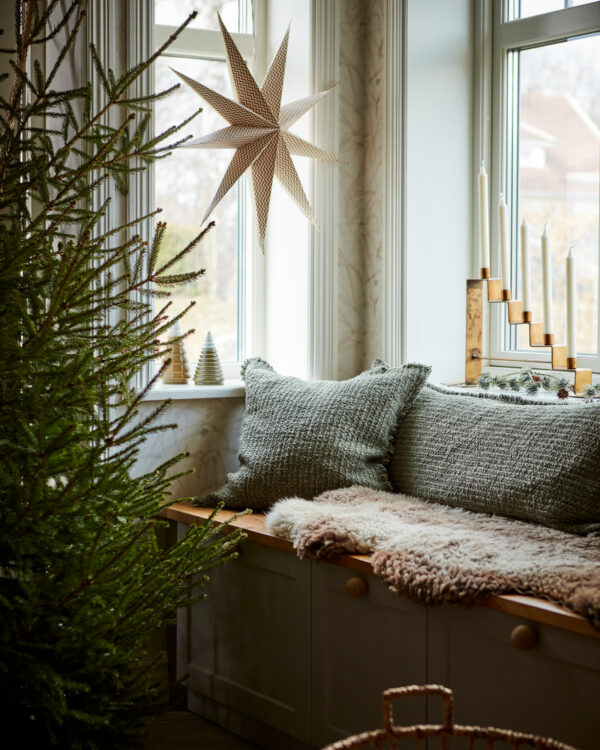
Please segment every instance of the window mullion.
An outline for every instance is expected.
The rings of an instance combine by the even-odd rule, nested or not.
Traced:
[[[507,84],[506,88],[507,118],[509,125],[507,129],[507,142],[506,155],[507,167],[505,187],[505,196],[510,211],[511,285],[516,298],[518,295],[518,253],[517,249],[519,201],[519,125],[520,119],[519,51],[507,52]],[[508,343],[508,348],[517,349],[517,330],[515,326],[510,326],[506,317],[503,322],[505,331],[505,339]]]
[[[154,4],[145,0],[130,0],[127,7],[128,40],[127,57],[127,64],[129,68],[150,57],[154,48]],[[154,192],[154,169],[152,165],[145,171],[133,173],[129,176],[129,184],[127,200],[128,217],[145,216],[155,209]],[[155,90],[154,79],[154,66],[150,66],[132,85],[132,96],[147,96]],[[154,231],[154,218],[145,218],[137,227],[130,229],[131,233],[139,233],[144,240],[150,241]],[[138,390],[142,389],[154,375],[155,363],[149,361],[138,374],[136,386]],[[154,133],[154,123],[152,117],[148,127],[148,137],[152,137]],[[142,301],[145,297],[144,292],[139,292],[138,300]]]
[[[511,49],[549,43],[592,32],[600,29],[600,2],[595,2],[559,10],[522,19],[512,20],[500,24],[498,42],[504,49]]]

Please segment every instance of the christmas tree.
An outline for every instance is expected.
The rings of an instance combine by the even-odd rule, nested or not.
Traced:
[[[221,385],[224,381],[221,365],[211,332],[208,330],[197,365],[194,378],[194,383],[198,385]]]
[[[198,583],[211,567],[230,557],[239,535],[222,536],[213,524],[191,528],[181,541],[163,550],[157,542],[157,530],[166,523],[158,515],[172,500],[168,489],[176,474],[177,455],[145,476],[131,476],[138,452],[149,432],[167,428],[154,423],[167,406],[161,403],[148,418],[140,419],[137,407],[145,392],[132,389],[135,374],[150,360],[166,354],[161,338],[170,327],[167,298],[153,312],[153,300],[168,297],[171,287],[197,279],[201,272],[173,273],[173,265],[201,241],[202,233],[167,263],[159,259],[165,226],[159,222],[149,244],[135,232],[143,217],[135,216],[106,228],[107,201],[102,199],[107,184],[124,191],[132,170],[142,170],[169,150],[164,144],[179,128],[149,138],[152,97],[134,97],[131,86],[161,52],[122,74],[106,69],[92,46],[90,52],[106,101],[97,109],[89,85],[62,91],[59,74],[84,18],[78,0],[19,0],[16,4],[16,45],[3,50],[6,62],[0,82],[8,93],[0,99],[0,708],[3,735],[17,737],[22,748],[116,748],[130,745],[153,695],[149,643],[153,632],[196,596],[191,577]],[[36,53],[60,32],[58,64],[43,70]]]

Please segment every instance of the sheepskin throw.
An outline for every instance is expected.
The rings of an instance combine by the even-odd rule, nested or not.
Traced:
[[[525,399],[519,396],[499,397],[469,392],[455,393],[429,385],[422,390],[409,414],[399,424],[390,471],[390,478],[395,491],[466,509],[532,521],[571,533],[584,534],[600,534],[600,403],[579,403],[575,405]]]
[[[245,363],[243,375],[246,387],[245,414],[243,420],[239,449],[240,469],[228,476],[225,486],[212,495],[197,500],[204,505],[222,501],[230,508],[267,509],[275,500],[294,494],[312,497],[326,490],[357,484],[384,490],[392,490],[387,471],[395,432],[400,419],[407,412],[430,372],[430,368],[417,364],[410,364],[398,369],[383,367],[378,359],[373,369],[347,381],[303,381],[293,377],[279,375],[263,360],[254,357]]]
[[[411,497],[355,486],[324,493],[312,501],[296,498],[285,499],[275,504],[266,518],[267,528],[273,533],[291,540],[299,556],[323,559],[338,553],[372,554],[373,571],[392,591],[422,604],[435,605],[445,602],[468,605],[494,594],[528,594],[558,603],[585,617],[595,628],[600,629],[600,539],[572,535],[535,524],[472,512],[431,503]]]

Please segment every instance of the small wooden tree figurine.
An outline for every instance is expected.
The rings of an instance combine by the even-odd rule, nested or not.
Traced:
[[[210,330],[206,336],[202,351],[196,369],[194,379],[194,383],[198,385],[221,385],[224,381],[222,370],[217,351]]]
[[[164,384],[179,384],[186,385],[189,377],[189,373],[187,359],[182,341],[175,341],[181,336],[181,332],[178,322],[173,326],[172,333],[168,339],[168,343],[174,341],[168,352],[168,357],[171,361],[161,376]]]

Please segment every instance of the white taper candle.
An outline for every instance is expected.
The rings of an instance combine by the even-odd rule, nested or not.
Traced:
[[[521,247],[520,246],[521,264],[521,290],[523,311],[531,311],[531,292],[530,269],[529,227],[526,219],[523,219],[520,229]]]
[[[480,262],[481,268],[490,268],[489,231],[489,211],[488,188],[488,178],[484,166],[484,162],[482,161],[478,180],[479,192],[479,219],[480,241]]]
[[[508,217],[508,207],[501,192],[499,206],[499,236],[501,263],[501,278],[503,290],[510,290],[510,261],[509,240]]]
[[[543,298],[543,303],[544,333],[549,334],[553,333],[552,298],[552,262],[550,248],[550,240],[546,225],[541,239],[542,255]]]
[[[566,306],[567,348],[567,358],[575,358],[577,355],[577,288],[576,265],[575,259],[571,247],[566,259],[566,277],[567,285]]]

